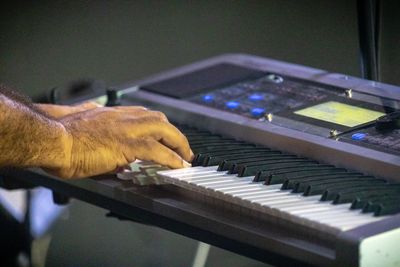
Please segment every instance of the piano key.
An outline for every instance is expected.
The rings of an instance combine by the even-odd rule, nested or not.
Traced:
[[[265,205],[271,206],[281,212],[285,212],[292,216],[296,216],[307,219],[312,220],[324,224],[331,224],[330,219],[337,218],[339,213],[341,218],[340,222],[336,222],[336,226],[343,224],[348,224],[348,220],[352,219],[358,221],[351,224],[354,226],[360,223],[356,223],[358,222],[368,223],[376,220],[370,215],[363,215],[356,212],[350,213],[349,205],[343,205],[337,206],[328,204],[324,205],[317,201],[313,202],[315,200],[308,202],[302,203],[299,205],[298,201],[304,202],[304,200],[300,198],[290,203],[281,203],[273,204],[269,203]],[[321,213],[325,212],[329,214],[337,213],[328,218],[321,219]]]
[[[235,175],[216,171],[216,166],[213,167],[207,167],[203,170],[204,167],[193,167],[197,168],[196,172],[183,172],[178,170],[178,178],[176,178],[180,185],[200,192],[207,195],[221,199],[249,208],[269,213],[275,216],[279,216],[292,221],[300,222],[307,226],[310,223],[315,223],[323,228],[328,227],[339,229],[349,229],[367,223],[372,222],[376,219],[370,214],[362,214],[358,211],[349,210],[351,204],[337,205],[333,205],[328,202],[320,201],[320,195],[308,197],[292,193],[288,190],[280,190],[281,185],[265,185],[261,183],[254,183],[252,176],[240,178]],[[329,223],[329,218],[333,219],[334,223]],[[165,176],[165,171],[159,173]],[[341,220],[338,217],[346,218]],[[167,171],[171,176],[171,171]],[[329,215],[330,212],[335,215]]]
[[[213,189],[213,190],[221,188],[231,188],[231,186],[235,186],[240,185],[240,186],[245,185],[251,185],[249,182],[252,180],[237,181],[237,179],[233,178],[229,179],[229,177],[223,177],[223,179],[215,181],[216,180],[210,181],[206,181],[196,182],[196,185],[201,186],[203,186],[209,189]]]
[[[197,141],[206,142],[214,141],[225,140],[229,140],[234,142],[236,140],[229,138],[224,138],[220,136],[215,135],[211,136],[197,135],[193,135],[195,136],[187,136],[189,143],[194,142],[199,142]]]
[[[250,188],[243,188],[232,190],[228,190],[224,193],[231,194],[233,198],[234,197],[239,197],[244,199],[247,197],[251,198],[263,196],[264,197],[267,193],[267,195],[273,191],[276,192],[282,192],[284,191],[280,190],[280,186],[270,186],[266,188],[261,184],[257,184],[253,183],[254,186]]]
[[[357,197],[353,200],[351,209],[361,209],[365,207],[368,203],[373,202],[377,202],[391,198],[400,198],[400,192],[393,191],[391,192],[382,193],[378,191],[378,192],[375,193],[365,197]]]
[[[298,201],[296,200],[288,200],[284,199],[283,201],[277,198],[281,197],[285,197],[284,198],[287,196],[293,195],[286,191],[280,191],[280,192],[275,189],[275,192],[268,197],[268,201],[266,201],[266,203],[271,204],[271,203],[275,203],[280,202],[278,203],[286,202],[284,203],[291,202],[295,203]],[[331,205],[330,205],[331,207],[329,208],[333,209],[335,208]],[[320,197],[318,197],[314,199],[318,199]],[[265,202],[261,203],[262,204]],[[311,199],[310,197],[309,199]],[[265,198],[264,199],[265,201]]]
[[[336,173],[333,171],[332,173],[328,173],[319,175],[307,175],[307,174],[303,176],[295,177],[288,179],[285,180],[282,186],[282,189],[295,189],[296,185],[296,184],[314,181],[322,181],[332,179],[344,178],[349,177],[359,177],[363,175],[359,173],[342,172]]]
[[[194,163],[197,165],[203,165],[203,163],[206,157],[213,156],[219,156],[233,153],[237,154],[244,153],[244,154],[251,153],[257,153],[253,151],[258,151],[260,148],[248,145],[236,145],[234,146],[222,146],[215,149],[217,150],[208,150],[204,148],[202,150],[204,151],[199,151],[199,149],[197,150],[192,164]],[[261,149],[262,152],[265,149]]]
[[[336,168],[330,165],[328,165],[324,167],[320,165],[313,165],[309,166],[302,166],[295,168],[282,170],[274,173],[270,175],[268,179],[268,183],[266,182],[267,184],[274,183],[279,183],[277,182],[283,183],[286,179],[290,179],[298,177],[303,177],[308,175],[310,176],[315,175],[319,175],[335,173],[342,173],[347,172],[347,170],[340,168]]]
[[[383,198],[378,199],[374,200],[371,199],[367,201],[366,205],[363,207],[362,212],[366,213],[367,212],[376,212],[378,209],[379,205],[397,204],[400,200],[400,196],[398,195],[396,196],[391,196],[393,197],[386,196]]]
[[[240,168],[246,166],[252,166],[259,165],[261,162],[270,160],[271,159],[275,159],[294,158],[299,158],[296,156],[287,154],[277,153],[273,153],[267,154],[266,152],[265,157],[255,158],[246,158],[229,161],[226,163],[231,163],[231,167]]]
[[[285,156],[287,157],[276,158],[259,162],[254,164],[234,166],[231,168],[230,173],[238,173],[239,176],[255,176],[256,173],[261,170],[266,170],[274,167],[283,163],[288,163],[303,162],[307,159],[303,159],[293,156]]]
[[[198,154],[205,157],[210,156],[219,156],[230,155],[231,152],[235,152],[238,153],[243,152],[243,154],[252,153],[267,152],[271,151],[271,149],[262,147],[256,147],[252,145],[239,145],[229,149],[223,148],[221,148],[217,150],[211,151],[206,151]]]
[[[362,195],[357,195],[356,193],[362,190],[364,188],[350,188],[346,186],[342,187],[334,188],[329,188],[325,190],[321,197],[321,201],[333,201],[336,197],[338,193],[343,191],[350,190],[349,193],[350,193],[354,194],[354,199],[368,197],[361,194]],[[373,194],[368,194],[368,196],[370,196],[378,194],[378,192],[370,192]],[[345,193],[347,192],[342,192]]]
[[[199,145],[211,143],[218,143],[222,142],[227,143],[225,142],[234,143],[244,143],[235,140],[231,138],[225,138],[217,136],[212,136],[204,137],[199,136],[195,137],[189,137],[188,140],[190,144],[190,145],[194,146]]]
[[[377,179],[374,177],[365,176],[367,177],[362,177],[347,179],[344,182],[343,179],[333,180],[335,181],[313,182],[307,183],[307,187],[304,193],[305,196],[316,195],[322,195],[323,192],[328,189],[333,189],[338,188],[336,189],[347,187],[361,186],[367,183],[369,184],[374,183],[385,183],[386,181],[382,179]]]
[[[230,149],[247,148],[253,148],[256,146],[252,145],[243,143],[233,143],[229,144],[223,143],[214,143],[212,144],[206,144],[194,146],[191,146],[192,149],[194,153],[199,154],[197,153],[202,153],[207,152],[226,149],[226,150]]]
[[[355,198],[352,202],[351,209],[363,209],[368,202],[371,201],[380,200],[380,199],[388,197],[388,195],[386,194],[379,194],[377,191],[376,195],[372,195],[368,197],[355,197]]]
[[[208,167],[195,167],[178,169],[166,170],[165,169],[162,173],[166,175],[173,174],[175,178],[177,176],[178,176],[182,174],[187,174],[191,173],[194,174],[206,172],[211,171],[216,171],[217,167],[215,166],[212,166]]]
[[[299,198],[295,198],[295,194],[288,192],[283,192],[281,191],[282,194],[278,194],[274,196],[262,198],[256,198],[251,201],[256,202],[260,204],[265,204],[271,207],[279,207],[282,211],[283,209],[281,208],[285,207],[289,208],[295,206],[300,209],[301,208],[305,206],[307,207],[312,203],[313,207],[318,200],[318,196],[316,197],[310,197],[306,198],[302,197],[299,193]],[[299,199],[303,199],[301,203],[298,203]]]
[[[395,192],[400,191],[400,184],[385,184],[381,185],[366,185],[356,188],[345,189],[340,191],[335,195],[333,203],[336,204],[344,203],[349,202],[351,203],[354,199],[354,198],[358,196],[362,196],[366,197],[371,195],[375,195],[378,191],[382,193],[389,192]]]
[[[204,173],[204,174],[200,176],[196,176],[188,175],[182,176],[178,178],[181,181],[192,182],[201,183],[199,182],[218,181],[227,181],[227,178],[225,173],[219,173],[217,174],[213,173],[209,172],[211,173]]]
[[[251,163],[260,162],[267,160],[275,159],[288,158],[292,158],[296,156],[291,155],[283,154],[279,152],[271,150],[267,151],[262,155],[258,157],[254,156],[243,157],[235,159],[225,160],[220,164],[219,170],[223,171],[230,170],[235,167],[239,165]],[[236,173],[238,172],[233,172]]]
[[[200,180],[208,185],[208,189],[203,189],[207,192],[217,192],[221,194],[221,197],[226,197],[230,196],[237,201],[242,201],[248,198],[252,198],[251,202],[256,203],[258,199],[268,200],[273,204],[280,205],[292,203],[292,201],[285,199],[285,195],[292,197],[293,193],[283,191],[278,188],[272,188],[267,190],[274,193],[270,196],[265,196],[265,192],[261,192],[262,185],[259,183],[251,183],[249,177],[244,174],[246,181],[237,181],[238,177],[229,176],[228,180],[221,180],[221,177],[215,177],[210,173],[203,173],[202,176],[198,176],[190,179],[193,186],[197,186],[195,181]],[[357,211],[357,216],[353,218],[354,215],[348,216],[346,215],[347,222],[341,222],[343,220],[333,217],[331,221],[340,221],[342,230],[345,227],[353,227],[355,222],[366,222],[370,221],[370,218],[366,219],[357,217],[359,216]],[[272,174],[271,170],[279,170],[279,167],[284,168],[292,168],[301,162],[295,160],[295,161],[269,165],[270,168],[274,167],[275,169],[264,170],[263,174],[260,170],[258,176],[265,175],[269,176]],[[203,150],[212,152],[214,148],[225,149],[221,146],[212,144],[213,148],[202,146],[198,147]],[[211,165],[218,162],[218,158],[209,153],[208,157],[213,160],[206,163]],[[318,163],[314,161],[308,161],[304,158],[303,165],[317,165]],[[324,202],[330,206],[329,212],[340,213],[340,210],[332,209],[335,205]],[[217,183],[215,180],[210,184],[212,179],[220,179]],[[231,144],[228,146],[237,147],[237,144]],[[324,218],[331,218],[327,214]],[[322,215],[324,211],[320,211],[319,214]],[[272,197],[275,202],[271,202]],[[255,178],[254,181],[258,182]],[[308,195],[307,198],[311,199]],[[241,199],[242,196],[245,199]],[[320,201],[318,202],[325,203]]]
[[[318,163],[318,162],[305,159],[305,160],[298,161],[292,162],[288,162],[272,166],[267,170],[264,170],[258,171],[256,175],[255,174],[254,182],[265,181],[265,184],[272,184],[283,183],[283,180],[280,182],[277,180],[271,178],[275,173],[284,172],[294,172],[304,170],[310,168],[310,169],[317,168],[322,168],[325,166],[332,166],[330,165],[323,165]]]
[[[270,156],[273,153],[274,153],[279,156],[279,152],[274,152],[270,152],[266,150],[262,151],[254,151],[254,148],[253,150],[243,151],[240,153],[233,153],[225,152],[225,154],[217,155],[213,154],[204,158],[203,162],[203,166],[207,166],[218,165],[222,161],[228,161],[234,159],[238,159],[246,157],[247,158],[258,158],[263,156],[267,151]]]
[[[370,184],[378,184],[374,182],[378,179],[373,178],[375,177],[370,177],[354,174],[356,175],[347,175],[345,172],[343,175],[339,175],[331,177],[327,175],[327,179],[317,179],[319,178],[314,179],[312,178],[296,183],[293,189],[293,192],[299,192],[297,193],[303,192],[306,197],[308,195],[304,193],[307,189],[307,188],[314,184],[319,184],[321,188],[322,193],[318,193],[321,195],[324,191],[322,188],[324,187],[324,184],[329,185],[331,185],[336,184],[337,186],[342,185],[346,182],[350,188],[351,184],[352,181],[356,186],[356,182],[360,182],[363,178],[364,183],[361,185]],[[385,181],[379,181],[382,182],[387,182]]]
[[[244,144],[246,143],[242,143],[229,139],[225,139],[221,140],[212,140],[209,142],[199,141],[191,142],[190,145],[192,147],[195,149],[199,147],[209,146],[218,145],[237,145]]]
[[[399,203],[394,203],[386,205],[380,204],[377,209],[374,213],[375,216],[381,216],[385,215],[394,214],[400,212],[400,203],[398,202]]]

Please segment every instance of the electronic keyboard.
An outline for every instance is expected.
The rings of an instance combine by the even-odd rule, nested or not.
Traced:
[[[400,211],[400,116],[399,109],[400,91],[398,87],[248,55],[225,55],[164,73],[136,85],[119,90],[120,98],[127,103],[138,103],[165,112],[168,116],[187,137],[195,155],[192,168],[159,171],[158,176],[165,182],[201,196],[202,201],[229,209],[244,217],[251,216],[260,222],[273,222],[278,226],[294,228],[323,242],[343,243],[335,252],[334,265],[374,266],[378,261],[383,266],[396,265],[400,262],[393,245],[396,241],[400,241],[399,215]],[[359,231],[364,232],[354,240],[348,238]]]
[[[62,103],[70,104],[90,99],[105,104],[140,105],[163,112],[187,137],[195,155],[191,168],[172,170],[159,170],[157,174],[158,184],[142,186],[107,175],[76,181],[61,180],[37,170],[2,173],[28,183],[49,187],[58,194],[77,198],[110,210],[120,217],[152,224],[274,265],[289,266],[400,266],[400,258],[397,248],[400,236],[400,87],[255,56],[239,54],[228,54],[197,62],[116,87],[105,96],[104,92],[67,99]]]

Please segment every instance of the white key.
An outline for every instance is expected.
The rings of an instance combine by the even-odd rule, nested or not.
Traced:
[[[345,230],[383,219],[380,217],[374,217],[370,214],[364,214],[357,210],[349,210],[351,204],[332,205],[330,201],[320,201],[320,195],[304,197],[301,193],[292,193],[291,190],[280,190],[282,185],[278,184],[274,185],[265,185],[262,183],[252,183],[254,177],[240,177],[222,172],[217,172],[217,166],[210,167],[196,167],[185,169],[161,171],[159,174],[169,181],[173,181],[177,185],[197,191],[213,197],[223,199],[232,203],[246,207],[266,212],[274,216],[278,216],[305,225],[312,225],[320,229],[326,229],[332,231],[335,229]]]
[[[158,174],[161,175],[171,175],[174,177],[179,177],[180,175],[187,174],[193,174],[209,172],[216,172],[216,171],[218,167],[216,166],[211,166],[209,167],[200,167],[184,168],[180,169],[170,170],[159,171]]]

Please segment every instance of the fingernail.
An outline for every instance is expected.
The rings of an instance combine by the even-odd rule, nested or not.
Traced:
[[[192,165],[186,161],[184,159],[183,162],[183,167],[186,168],[193,166]]]
[[[193,154],[192,150],[190,150],[190,160],[193,160],[194,156],[194,152]]]

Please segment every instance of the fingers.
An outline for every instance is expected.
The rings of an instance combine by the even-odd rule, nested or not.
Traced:
[[[163,144],[172,149],[176,152],[184,159],[189,162],[191,162],[193,158],[193,152],[191,151],[189,143],[187,139],[176,127],[171,124],[167,123],[164,123],[164,127],[160,128],[163,133],[163,135],[159,141]]]
[[[193,154],[191,150],[187,139],[176,127],[169,123],[164,121],[160,121],[153,118],[147,118],[141,118],[142,123],[139,123],[140,131],[135,131],[135,134],[141,137],[151,137],[171,149],[178,153],[181,157],[187,161],[191,161],[193,157]]]
[[[125,136],[131,140],[139,138],[151,138],[177,153],[181,157],[186,161],[190,162],[193,158],[193,154],[186,138],[179,130],[169,123],[167,117],[161,112],[148,110],[143,107],[133,106],[126,107],[109,107],[97,108],[84,113],[81,113],[84,118],[93,121],[98,121],[100,120],[109,125],[119,126],[111,130],[114,134],[123,140]]]
[[[124,153],[127,159],[136,158],[142,160],[155,162],[159,164],[167,166],[171,168],[179,168],[190,167],[191,165],[181,158],[178,154],[162,144],[153,139],[149,138],[141,138],[132,144],[126,147]]]
[[[135,110],[132,115],[134,116],[131,118],[143,118],[147,117],[151,119],[152,118],[156,120],[160,120],[166,122],[168,122],[168,119],[164,113],[158,111],[144,110]]]

